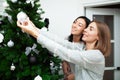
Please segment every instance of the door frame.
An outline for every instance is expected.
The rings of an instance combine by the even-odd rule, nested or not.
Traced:
[[[119,59],[120,55],[120,52],[119,54],[120,50],[119,48],[120,48],[119,42],[120,40],[120,30],[119,32],[120,28],[119,29],[120,25],[119,27],[120,23],[120,9],[106,8],[91,8],[87,7],[86,9],[85,7],[85,16],[86,16],[90,19],[92,20],[92,14],[105,15],[114,15],[114,34],[113,32],[114,36],[114,39],[110,41],[112,42],[110,43],[114,43],[114,54],[115,52],[114,56],[113,60],[114,58],[114,66],[112,67],[106,67],[106,70],[114,70],[114,80],[119,80],[120,78],[120,74],[119,76],[120,72],[120,71],[117,70],[118,67],[120,67],[120,62],[119,64],[120,58]]]

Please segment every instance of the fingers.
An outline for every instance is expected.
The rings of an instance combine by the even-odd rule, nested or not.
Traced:
[[[69,80],[74,80],[75,78],[74,73],[73,75],[72,73],[68,75],[67,78]]]
[[[26,21],[22,23],[19,21],[17,21],[17,26],[21,28],[25,28],[24,27],[29,25],[29,20]]]
[[[21,28],[22,28],[22,23],[19,22],[21,21],[17,21],[17,26]]]

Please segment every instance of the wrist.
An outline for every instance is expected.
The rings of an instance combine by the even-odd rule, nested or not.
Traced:
[[[32,36],[36,38],[38,37],[39,33],[35,30],[33,31],[32,32]]]

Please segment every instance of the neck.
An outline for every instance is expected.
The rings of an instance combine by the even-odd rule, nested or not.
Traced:
[[[73,38],[73,42],[80,42],[80,37],[82,36],[75,36],[74,34]]]
[[[86,43],[86,50],[93,50],[95,48],[95,44],[96,42],[92,43]]]

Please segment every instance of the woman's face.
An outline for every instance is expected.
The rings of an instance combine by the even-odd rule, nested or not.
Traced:
[[[85,29],[84,30],[82,40],[86,42],[87,43],[91,43],[96,42],[99,38],[98,37],[98,33],[97,26],[95,22],[91,22],[93,23],[90,23],[88,27]]]
[[[86,26],[86,23],[84,19],[80,18],[76,20],[75,20],[72,25],[71,34],[79,36],[80,35],[81,35]]]

